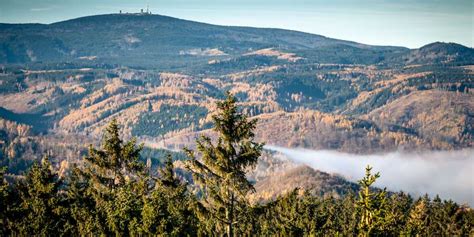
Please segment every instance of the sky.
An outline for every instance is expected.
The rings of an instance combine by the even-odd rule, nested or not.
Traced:
[[[403,46],[411,48],[417,48],[436,41],[460,43],[469,47],[474,47],[474,9],[473,0],[310,0],[167,0],[64,0],[0,0],[0,23],[50,23],[90,15],[124,12],[139,12],[141,8],[146,9],[147,5],[153,14],[160,14],[185,19],[221,25],[264,27],[290,29],[323,35],[329,37],[354,41],[367,44]]]

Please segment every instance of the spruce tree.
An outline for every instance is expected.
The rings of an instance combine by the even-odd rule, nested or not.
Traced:
[[[361,235],[366,236],[370,236],[378,233],[384,229],[386,221],[387,204],[386,189],[375,192],[371,190],[372,186],[380,176],[379,172],[374,175],[371,174],[372,167],[368,166],[366,168],[366,175],[359,183],[361,189],[359,192],[359,199],[356,203],[356,205],[359,210],[360,218],[358,227]]]
[[[142,187],[135,182],[126,182],[126,183],[116,188],[112,192],[112,197],[109,201],[105,203],[105,211],[107,218],[107,225],[110,232],[117,236],[136,236],[139,232],[139,226],[142,221],[141,218],[142,209],[143,209]]]
[[[92,184],[99,190],[112,190],[125,184],[126,180],[136,178],[144,169],[144,165],[139,159],[142,146],[137,147],[135,138],[125,143],[120,137],[120,130],[116,120],[114,118],[105,130],[101,147],[101,149],[94,148],[91,144],[89,148],[89,155],[85,157],[86,164],[85,173],[91,178],[93,182]]]
[[[69,203],[71,216],[75,222],[75,227],[76,225],[78,235],[83,236],[90,236],[96,234],[105,232],[104,227],[101,220],[100,221],[99,211],[96,207],[96,203],[93,197],[89,194],[88,181],[80,169],[76,166],[73,166],[71,174],[68,178],[67,199]]]
[[[21,201],[17,211],[16,216],[22,217],[14,223],[14,232],[19,235],[26,236],[34,235],[39,236],[59,235],[62,230],[63,225],[60,208],[60,197],[58,192],[61,183],[56,173],[52,171],[50,162],[46,156],[40,164],[34,164],[27,174],[26,179],[18,184],[19,194]]]
[[[175,174],[171,155],[167,153],[167,157],[163,167],[160,169],[155,188],[150,195],[146,199],[142,214],[143,216],[143,227],[144,233],[154,235],[159,234],[167,236],[179,236],[192,235],[197,232],[197,220],[192,208],[193,200],[192,196],[188,192],[186,183],[182,182]]]
[[[263,148],[263,144],[254,141],[254,135],[253,131],[258,120],[249,120],[247,116],[239,112],[236,103],[236,99],[229,91],[225,100],[217,103],[217,113],[212,116],[214,124],[214,130],[217,134],[217,140],[213,142],[211,138],[206,136],[202,136],[196,140],[197,154],[193,151],[186,149],[185,150],[190,159],[188,163],[188,169],[192,173],[194,181],[201,186],[202,194],[200,205],[203,214],[216,219],[220,224],[215,231],[220,232],[224,226],[228,237],[234,236],[234,225],[238,224],[242,219],[241,215],[244,215],[247,202],[245,197],[248,192],[254,190],[253,186],[246,178],[246,169],[256,164]]]
[[[93,234],[106,234],[127,235],[134,229],[139,221],[137,220],[141,215],[142,198],[135,194],[141,193],[136,189],[142,186],[135,185],[144,177],[144,164],[139,159],[142,146],[137,146],[134,138],[126,142],[120,138],[120,129],[115,119],[110,122],[105,130],[102,143],[100,148],[96,148],[91,145],[89,149],[89,154],[85,158],[84,168],[79,170],[80,176],[79,180],[86,182],[74,185],[77,187],[82,187],[83,191],[75,190],[83,193],[86,197],[80,197],[85,201],[92,200],[94,204],[93,209],[83,209],[89,206],[82,206],[82,209],[78,209],[86,215],[89,214],[94,215],[87,217],[81,216],[88,224]]]
[[[413,200],[411,196],[403,192],[399,192],[394,194],[389,197],[389,205],[388,216],[391,218],[387,218],[389,222],[389,229],[386,231],[394,234],[397,233],[404,233],[407,224],[408,218],[412,204],[413,204]]]

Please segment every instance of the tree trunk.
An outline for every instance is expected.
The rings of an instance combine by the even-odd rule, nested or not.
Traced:
[[[231,200],[229,210],[228,208],[226,215],[227,213],[227,219],[228,223],[227,228],[227,237],[233,237],[233,220],[234,202],[234,195],[232,191],[231,194]]]

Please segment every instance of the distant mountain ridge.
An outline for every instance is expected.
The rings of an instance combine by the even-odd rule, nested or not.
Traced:
[[[250,117],[258,119],[254,135],[259,142],[283,147],[334,150],[348,153],[369,154],[396,151],[456,150],[474,147],[474,49],[457,44],[436,42],[417,49],[387,46],[373,46],[290,30],[212,25],[157,15],[110,14],[85,17],[49,24],[0,24],[0,166],[6,165],[11,173],[22,174],[32,162],[40,160],[45,153],[60,171],[79,163],[87,152],[87,144],[99,142],[104,126],[114,118],[119,122],[124,139],[134,137],[147,146],[142,156],[156,166],[164,156],[164,149],[178,151],[185,147],[194,147],[195,138],[202,134],[213,136],[211,128],[215,102],[224,98],[227,90],[237,97],[240,110]],[[311,189],[314,194],[337,197],[357,187],[338,176],[325,174],[307,167],[295,166],[277,159],[278,154],[266,152],[250,177],[256,184],[255,201],[271,199],[284,192],[300,187]]]
[[[456,61],[461,61],[470,62],[474,61],[473,48],[468,48],[462,45],[454,43],[449,43],[435,42],[424,46],[418,49],[412,50],[409,54],[404,56],[403,59],[409,63],[415,64],[432,63],[436,63]]]
[[[430,55],[429,50],[443,51],[443,57],[458,62],[457,53],[462,51],[460,60],[468,61],[473,58],[474,50],[460,45],[439,43],[434,47],[428,45],[416,50],[400,47],[367,45],[354,42],[328,38],[324,36],[289,30],[230,26],[220,26],[157,15],[110,14],[84,17],[50,24],[0,24],[0,63],[6,64],[21,63],[81,62],[87,64],[109,63],[127,66],[178,68],[191,63],[207,63],[210,57],[198,57],[180,54],[181,51],[200,49],[218,49],[228,56],[216,55],[213,59],[237,57],[250,51],[266,48],[274,48],[302,54],[308,61],[326,63],[339,63],[368,64],[389,62],[394,63],[417,63],[424,58],[418,55]]]

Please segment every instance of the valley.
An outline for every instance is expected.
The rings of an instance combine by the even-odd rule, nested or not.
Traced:
[[[148,148],[143,160],[150,159],[154,166],[162,162],[163,149],[175,151],[176,160],[185,159],[180,151],[185,147],[193,147],[195,138],[202,134],[213,136],[211,129],[215,102],[224,98],[226,90],[234,94],[243,113],[259,120],[256,130],[256,139],[269,145],[318,150],[331,150],[348,153],[366,155],[398,151],[421,152],[433,150],[448,151],[472,148],[474,144],[474,49],[457,44],[436,42],[417,49],[386,46],[373,46],[294,31],[243,27],[217,26],[157,15],[133,15],[112,14],[79,18],[47,25],[35,24],[0,24],[0,128],[1,148],[0,163],[7,166],[11,174],[22,174],[31,163],[41,159],[45,153],[59,170],[78,163],[87,152],[87,144],[98,144],[104,128],[113,118],[121,125],[124,139],[135,137]],[[288,183],[287,191],[302,184],[304,180],[294,181],[298,173],[306,173],[318,187],[315,192],[322,195],[340,195],[356,187],[343,179],[311,169],[288,164],[281,174]],[[265,174],[255,180],[257,189],[262,186],[261,196],[255,200],[274,197],[281,192],[272,190],[279,181],[271,180],[272,173],[266,173],[270,166],[263,165],[255,171]],[[72,29],[82,29],[80,35]]]

